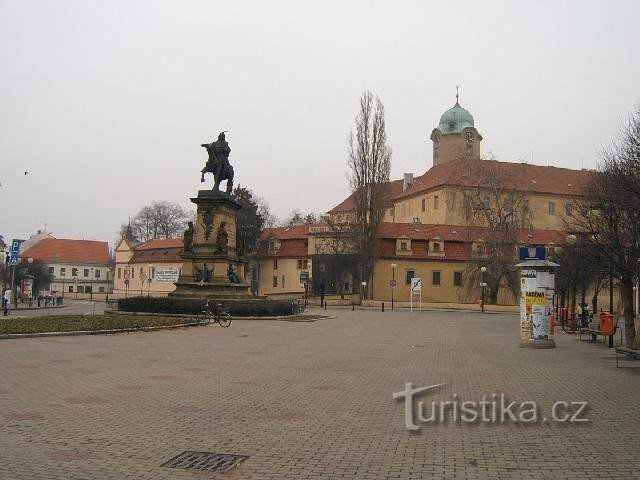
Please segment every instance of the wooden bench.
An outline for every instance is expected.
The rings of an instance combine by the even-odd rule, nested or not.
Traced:
[[[640,350],[633,349],[625,347],[617,347],[615,348],[616,358],[616,367],[619,367],[619,355],[623,355],[627,357],[629,357],[633,359],[640,359]]]

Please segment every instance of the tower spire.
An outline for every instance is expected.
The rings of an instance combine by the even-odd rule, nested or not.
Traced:
[[[459,105],[459,88],[460,87],[456,86],[456,105]]]

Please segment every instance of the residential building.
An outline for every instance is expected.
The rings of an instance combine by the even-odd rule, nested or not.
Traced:
[[[49,288],[50,294],[65,295],[71,293],[109,293],[112,285],[112,266],[108,243],[102,241],[63,239],[54,238],[47,236],[28,247],[21,252],[21,258],[26,259],[30,258],[40,260],[47,265],[54,279]]]

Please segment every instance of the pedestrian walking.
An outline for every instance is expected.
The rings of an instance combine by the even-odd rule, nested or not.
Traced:
[[[326,290],[325,283],[324,279],[321,280],[320,288],[321,306],[322,307],[324,307],[324,302],[325,294]]]

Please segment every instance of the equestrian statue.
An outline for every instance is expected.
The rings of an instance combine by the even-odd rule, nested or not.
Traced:
[[[201,144],[201,146],[207,149],[208,155],[208,159],[206,165],[201,171],[201,182],[205,182],[204,173],[213,173],[215,182],[212,190],[218,191],[221,181],[226,180],[227,184],[226,193],[231,194],[233,186],[234,171],[228,159],[231,150],[228,143],[225,138],[225,133],[221,132],[218,137],[217,141],[207,144]]]

